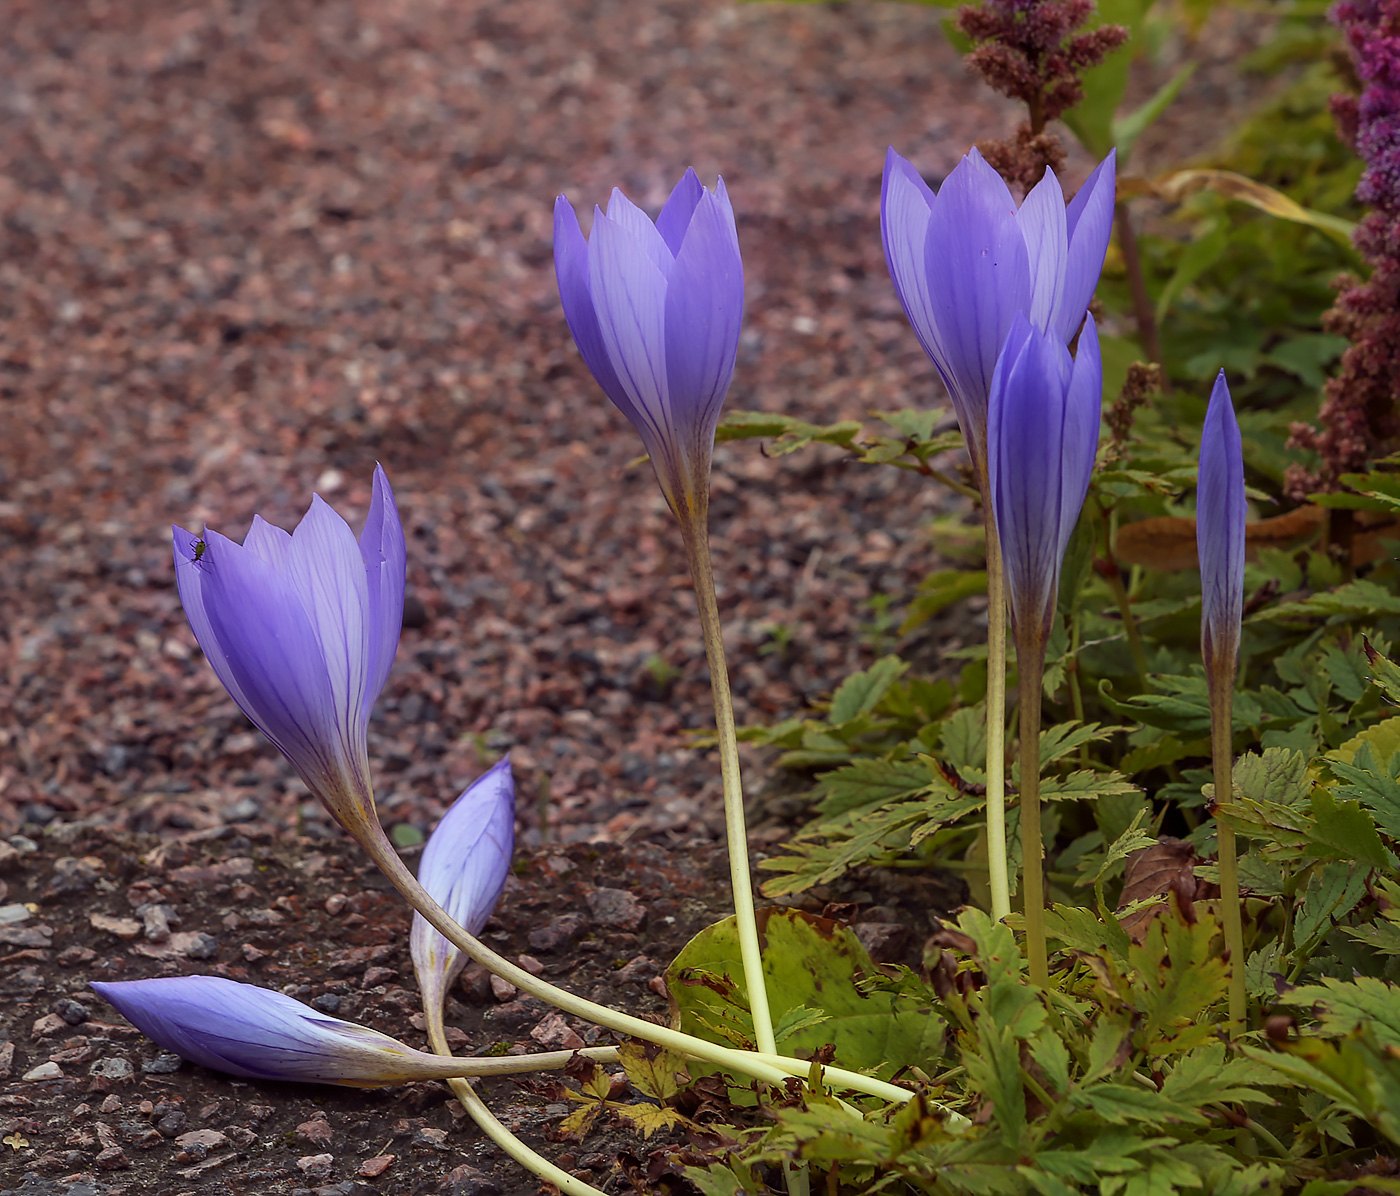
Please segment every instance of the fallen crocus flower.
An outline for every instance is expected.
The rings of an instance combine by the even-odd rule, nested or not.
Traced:
[[[195,976],[112,982],[92,982],[91,987],[153,1041],[193,1063],[237,1077],[363,1087],[389,1086],[427,1079],[443,1079],[464,1074],[463,1060],[423,1053],[377,1031],[325,1015],[281,993],[219,977]]]
[[[444,815],[425,846],[417,876],[424,888],[458,924],[475,937],[490,917],[509,874],[514,841],[515,804],[513,778],[508,756],[490,769],[465,790]],[[446,991],[466,963],[465,956],[415,912],[409,944],[425,1007],[440,1007]]]

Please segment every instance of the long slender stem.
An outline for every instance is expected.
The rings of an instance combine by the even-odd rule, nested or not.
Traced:
[[[1247,1001],[1245,986],[1245,957],[1239,884],[1236,837],[1233,828],[1216,817],[1223,928],[1231,967],[1228,992],[1229,1021],[1240,1031],[1246,1029]],[[1228,807],[1232,801],[1232,677],[1215,675],[1222,671],[1207,666],[1212,728],[1212,756],[1216,808]]]
[[[679,519],[697,599],[713,696],[723,790],[725,821],[731,880],[741,958],[758,1052],[775,1055],[776,1045],[766,987],[754,904],[734,715],[707,530],[703,512],[692,519]]]
[[[400,858],[376,820],[360,821],[357,839],[405,900],[451,943],[473,960],[528,994],[620,1034],[642,1039],[765,1083],[778,1084],[789,1076],[808,1077],[812,1063],[784,1056],[763,1057],[754,1052],[724,1047],[598,1004],[549,984],[491,950],[455,922],[425,891]],[[824,1082],[834,1087],[848,1089],[902,1104],[914,1095],[909,1090],[841,1068],[822,1067]]]
[[[453,1077],[448,1083],[459,1102],[481,1130],[510,1157],[536,1176],[555,1185],[567,1196],[607,1196],[603,1192],[563,1170],[530,1148],[501,1123],[484,1103],[467,1080]],[[451,1051],[446,1039],[441,1005],[430,998],[424,1002],[425,1027],[431,1048],[437,1054],[451,1057]],[[556,1052],[571,1056],[575,1052]]]
[[[1010,890],[1007,859],[1005,808],[1005,707],[1007,632],[1005,573],[991,503],[985,503],[986,521],[986,553],[988,588],[988,661],[986,715],[987,838],[989,883],[993,918],[1001,921],[1010,911]]]
[[[1132,298],[1135,318],[1143,348],[1151,361],[1162,364],[1162,355],[1153,306],[1147,288],[1137,239],[1129,208],[1125,200],[1115,203],[1115,227]],[[1164,393],[1170,392],[1170,384],[1164,369],[1161,384]]]
[[[1039,741],[1044,653],[1044,641],[1034,630],[1017,635],[1017,650],[1019,689],[1020,787],[1019,799],[1023,876],[1021,889],[1024,903],[1027,960],[1032,983],[1044,988],[1048,983],[1048,960],[1044,919],[1043,854],[1039,789],[1040,772]]]

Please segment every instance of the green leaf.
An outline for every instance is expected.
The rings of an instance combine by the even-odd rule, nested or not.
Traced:
[[[1358,861],[1371,867],[1384,868],[1390,864],[1390,858],[1381,842],[1373,818],[1355,801],[1337,801],[1326,790],[1318,789],[1312,795],[1312,810],[1314,821],[1310,837],[1314,845],[1324,857]]]
[[[823,775],[816,788],[822,814],[830,816],[878,805],[883,805],[917,796],[931,786],[948,787],[923,759],[892,761],[875,758],[864,758]]]
[[[1128,114],[1113,119],[1112,124],[1113,137],[1121,156],[1120,160],[1125,161],[1140,135],[1156,121],[1175,100],[1186,83],[1194,73],[1198,64],[1191,61],[1183,67],[1145,102]]]
[[[1362,638],[1370,676],[1373,682],[1391,703],[1400,705],[1400,666],[1390,659],[1373,648],[1368,638]]]
[[[873,710],[888,689],[909,667],[907,663],[892,655],[887,655],[874,663],[869,669],[853,674],[844,681],[833,696],[829,717],[831,724],[841,724]]]
[[[1400,839],[1400,780],[1380,771],[1374,764],[1373,755],[1369,744],[1363,744],[1350,764],[1329,757],[1327,766],[1341,781],[1349,782],[1334,790],[1337,796],[1356,800],[1372,811],[1377,825],[1392,839]]]
[[[1294,943],[1302,946],[1330,929],[1334,922],[1348,915],[1366,893],[1366,871],[1343,861],[1333,861],[1310,875],[1306,893],[1294,916]]]
[[[1307,757],[1301,752],[1280,748],[1268,748],[1262,754],[1246,753],[1237,759],[1232,770],[1232,780],[1235,791],[1243,798],[1285,806],[1301,805],[1308,795]]]
[[[790,909],[770,908],[757,911],[763,952],[763,968],[773,1016],[779,1023],[794,1010],[824,1015],[824,1021],[791,1026],[785,1045],[787,1052],[803,1057],[831,1043],[843,1067],[891,1073],[909,1064],[930,1069],[941,1053],[944,1025],[929,1005],[906,994],[861,991],[858,978],[878,975],[878,969],[854,934],[843,925]],[[701,931],[683,949],[667,970],[667,985],[676,1004],[682,1031],[715,1041],[712,1025],[735,1025],[751,1040],[752,1024],[747,999],[740,983],[743,973],[734,918],[728,918]],[[688,1066],[692,1073],[705,1067],[692,1061]]]
[[[1341,1036],[1363,1027],[1369,1028],[1383,1046],[1400,1050],[1400,988],[1374,977],[1360,976],[1348,981],[1325,976],[1319,984],[1301,986],[1286,993],[1282,999],[1291,1006],[1313,1006],[1324,1034]]]
[[[966,598],[987,593],[987,576],[985,571],[948,570],[936,572],[925,578],[909,606],[898,632],[903,635],[922,625],[949,606]]]

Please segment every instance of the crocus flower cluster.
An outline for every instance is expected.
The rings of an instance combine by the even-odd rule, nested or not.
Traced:
[[[686,171],[654,222],[615,188],[605,212],[595,207],[591,236],[585,240],[573,208],[562,194],[556,201],[554,219],[555,264],[564,312],[583,359],[608,397],[631,421],[644,442],[665,497],[679,517],[702,514],[707,507],[710,464],[719,412],[733,376],[743,309],[743,273],[733,212],[722,178],[712,192],[703,187],[693,170]]]
[[[234,701],[285,755],[313,793],[348,831],[359,836],[375,817],[367,754],[367,727],[372,708],[387,679],[401,632],[405,574],[405,543],[392,492],[382,468],[376,467],[370,508],[358,542],[344,520],[318,496],[292,534],[256,517],[242,546],[211,529],[200,538],[177,526],[173,530],[177,583],[186,614],[201,649]]]
[[[882,232],[887,263],[899,298],[923,346],[946,385],[979,477],[988,453],[987,408],[997,362],[1017,314],[1023,315],[1033,327],[1067,345],[1082,324],[1103,264],[1112,223],[1114,192],[1114,154],[1099,165],[1066,209],[1059,182],[1049,170],[1018,208],[1008,186],[973,148],[934,193],[912,165],[891,148],[886,157],[882,196]]]
[[[1212,685],[1223,684],[1227,689],[1233,682],[1240,643],[1243,601],[1247,510],[1241,436],[1223,369],[1214,384],[1203,430],[1199,464],[1196,527],[1202,590],[1202,620],[1201,643],[1208,678]]]
[[[989,484],[1003,556],[1013,624],[1018,644],[1045,643],[1054,615],[1062,561],[1089,487],[1098,442],[1102,379],[1097,333],[1092,316],[1086,319],[1074,359],[1056,333],[1039,331],[1020,313],[1015,318],[993,375],[988,416]]]

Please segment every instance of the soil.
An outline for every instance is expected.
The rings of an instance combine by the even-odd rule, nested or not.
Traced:
[[[358,526],[376,460],[393,481],[409,540],[409,593],[399,658],[370,730],[381,814],[407,841],[424,835],[463,786],[508,748],[519,785],[521,864],[486,938],[577,990],[659,1018],[666,1004],[651,982],[693,931],[727,913],[717,767],[686,733],[709,722],[708,686],[679,541],[631,430],[587,376],[560,313],[550,257],[552,199],[563,191],[584,211],[616,185],[654,211],[685,166],[724,176],[737,210],[749,305],[730,407],[791,411],[819,423],[939,400],[940,390],[889,285],[877,234],[881,158],[891,143],[938,179],[979,136],[1008,134],[1015,113],[964,74],[926,6],[546,0],[0,1],[0,783],[0,1056],[0,1194],[527,1193],[538,1189],[459,1117],[436,1084],[379,1092],[233,1082],[165,1056],[94,998],[88,981],[207,971],[283,988],[418,1045],[404,913],[283,762],[237,712],[194,647],[172,583],[168,525],[241,533],[255,512],[290,527],[316,490]],[[941,558],[927,531],[933,516],[969,517],[964,505],[907,473],[848,466],[827,449],[772,459],[743,443],[716,452],[712,528],[740,722],[792,718],[894,642],[881,611],[902,604]],[[608,1191],[648,1190],[622,1167],[666,1143],[598,1130],[581,1144],[543,1141],[565,1109],[546,1092],[502,1081],[484,1090],[508,1125]],[[914,960],[931,914],[959,898],[937,880],[868,877],[826,894],[886,958]],[[450,1020],[474,1049],[578,1033],[475,976],[454,994]],[[1200,112],[1219,122],[1236,96],[1230,38],[1215,38],[1189,95],[1142,153],[1178,158],[1201,149]],[[974,601],[899,644],[927,672],[983,634]],[[792,803],[757,800],[751,826],[758,855],[791,829]],[[1071,158],[1071,188],[1091,163]]]

